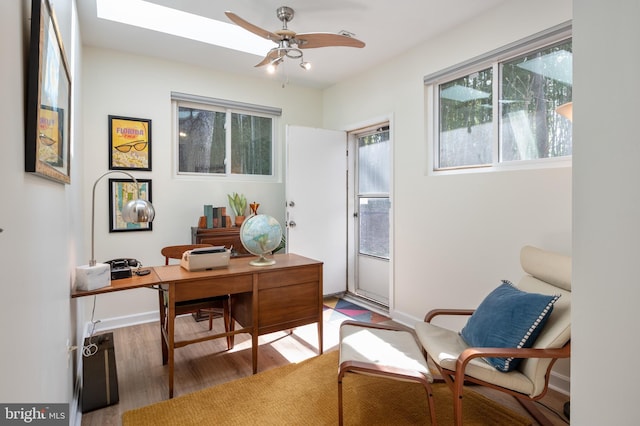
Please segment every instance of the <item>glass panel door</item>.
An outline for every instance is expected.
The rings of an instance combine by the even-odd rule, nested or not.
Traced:
[[[390,186],[390,147],[389,126],[385,125],[374,129],[368,132],[356,135],[357,147],[356,165],[355,200],[354,205],[356,209],[354,216],[357,223],[354,227],[355,233],[355,246],[357,250],[355,257],[355,294],[388,307],[389,299],[389,270],[390,200],[389,196]]]

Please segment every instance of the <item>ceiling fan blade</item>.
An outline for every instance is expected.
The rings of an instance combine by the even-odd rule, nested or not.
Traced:
[[[230,20],[239,26],[259,36],[277,43],[281,40],[280,36],[270,31],[261,28],[241,18],[233,12],[227,11],[226,10],[225,14]]]
[[[277,48],[275,48],[270,50],[263,60],[259,63],[254,66],[256,67],[260,67],[266,65],[267,65],[279,57],[280,57],[284,56],[285,52]]]
[[[362,48],[365,46],[365,43],[357,39],[339,34],[331,33],[298,33],[295,37],[298,42],[298,48],[302,49],[311,48],[338,46]]]

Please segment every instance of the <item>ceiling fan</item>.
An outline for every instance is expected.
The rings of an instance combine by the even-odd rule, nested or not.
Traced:
[[[365,43],[355,38],[349,33],[345,31],[338,33],[297,33],[287,28],[287,24],[294,18],[294,9],[283,5],[276,10],[276,15],[282,23],[282,28],[272,32],[252,24],[230,11],[225,12],[226,16],[233,22],[239,26],[259,36],[277,43],[277,47],[272,48],[261,62],[254,66],[259,67],[267,65],[270,72],[274,72],[278,65],[283,62],[285,57],[293,59],[300,59],[300,66],[308,71],[311,67],[310,63],[304,61],[302,49],[339,46],[363,48]]]

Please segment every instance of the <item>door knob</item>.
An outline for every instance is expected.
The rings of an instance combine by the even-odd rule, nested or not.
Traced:
[[[296,225],[295,221],[290,221],[288,224],[289,227],[295,227]]]
[[[295,202],[294,201],[290,201],[289,204],[290,207],[294,207],[295,206]]]

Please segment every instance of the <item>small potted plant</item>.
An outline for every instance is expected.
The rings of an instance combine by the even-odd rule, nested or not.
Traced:
[[[247,205],[247,201],[245,196],[241,194],[234,192],[233,195],[229,194],[228,195],[229,204],[235,215],[235,226],[241,226],[245,218],[245,213]]]

